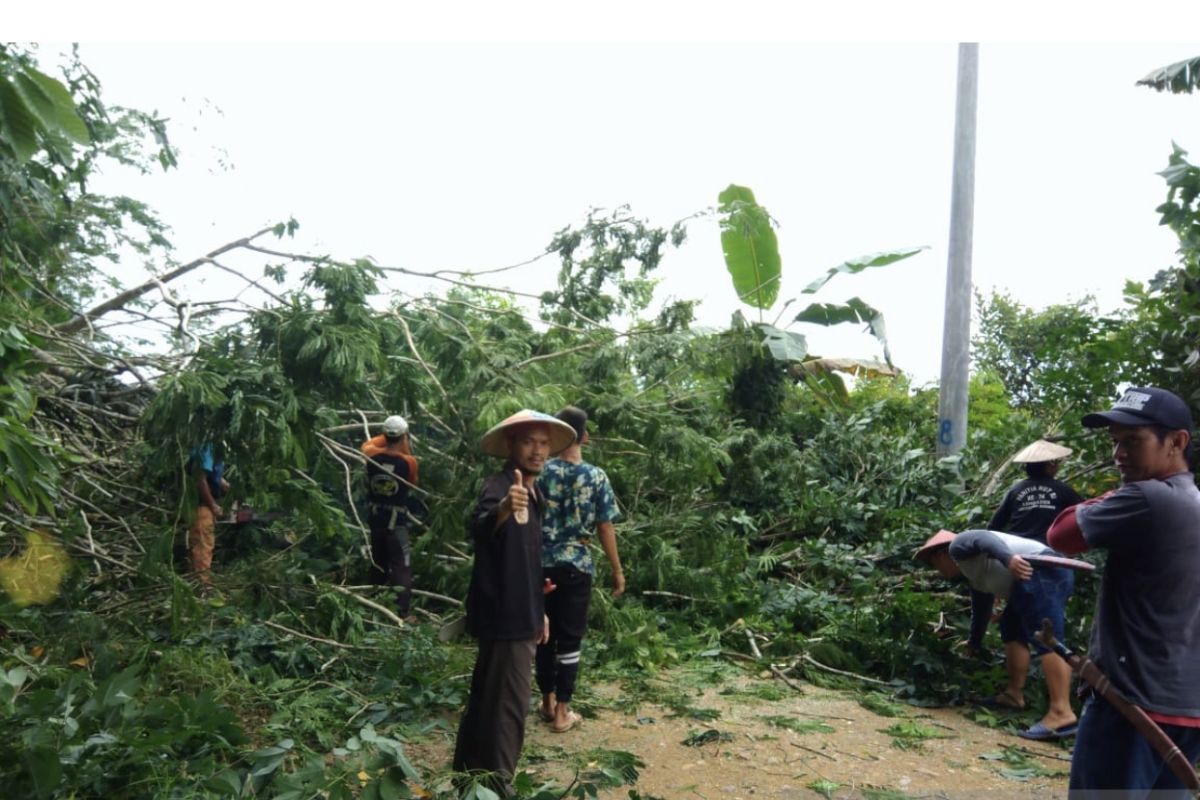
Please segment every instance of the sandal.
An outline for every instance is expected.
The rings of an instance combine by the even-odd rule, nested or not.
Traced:
[[[1065,725],[1056,729],[1049,728],[1040,721],[1027,729],[1018,732],[1018,736],[1025,739],[1037,741],[1053,740],[1071,737],[1077,733],[1078,722]]]
[[[582,717],[574,711],[569,711],[567,725],[562,727],[555,725],[551,725],[551,731],[557,733],[565,733],[571,730],[582,722]]]

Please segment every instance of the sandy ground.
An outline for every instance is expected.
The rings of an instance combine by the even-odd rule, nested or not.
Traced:
[[[900,717],[880,716],[857,702],[862,692],[825,689],[803,683],[800,693],[778,682],[739,677],[714,686],[689,691],[689,707],[704,709],[716,718],[702,720],[673,715],[671,709],[643,700],[634,707],[617,685],[596,686],[589,702],[578,703],[588,716],[577,729],[558,735],[530,714],[522,766],[540,780],[553,778],[566,785],[576,770],[600,763],[603,749],[629,751],[645,762],[635,787],[642,797],[748,800],[752,798],[867,797],[1065,797],[1070,750],[1056,743],[1027,742],[1008,732],[971,721],[959,709],[922,709],[899,704]],[[409,745],[414,761],[447,762],[452,742],[447,738]],[[883,731],[899,723],[940,738],[898,737]],[[626,798],[628,786],[601,793],[602,798]],[[679,692],[679,684],[663,676],[663,692]],[[689,737],[709,740],[695,747],[683,744]],[[822,724],[825,728],[804,732],[790,729]],[[760,693],[783,699],[762,699]]]

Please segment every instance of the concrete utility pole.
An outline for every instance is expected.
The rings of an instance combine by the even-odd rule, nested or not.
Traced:
[[[968,406],[970,325],[972,294],[971,266],[972,258],[977,95],[978,91],[978,43],[959,43],[951,217],[948,256],[939,405],[937,452],[940,457],[958,453],[966,443]]]

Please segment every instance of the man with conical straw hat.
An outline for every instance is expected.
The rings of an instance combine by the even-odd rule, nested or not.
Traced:
[[[467,630],[479,640],[479,650],[472,677],[470,693],[457,736],[453,767],[456,772],[488,773],[483,779],[488,787],[505,798],[513,795],[512,780],[523,743],[525,720],[530,704],[531,672],[536,646],[549,637],[542,593],[554,589],[543,585],[541,555],[543,543],[541,526],[545,502],[535,483],[548,458],[573,444],[576,435],[571,426],[539,411],[521,410],[490,429],[480,443],[485,453],[505,459],[503,468],[486,479],[467,525],[475,550],[467,601]]]
[[[1031,538],[1046,543],[1046,532],[1058,514],[1064,509],[1083,500],[1072,487],[1056,478],[1061,462],[1073,453],[1071,449],[1040,438],[1024,448],[1012,458],[1013,463],[1023,464],[1027,477],[1012,486],[989,522],[987,529]]]

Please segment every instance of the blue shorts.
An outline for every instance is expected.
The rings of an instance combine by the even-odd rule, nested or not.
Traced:
[[[1019,641],[1029,644],[1037,654],[1042,655],[1051,652],[1035,641],[1033,634],[1041,630],[1043,619],[1049,619],[1053,626],[1055,636],[1062,642],[1065,638],[1065,607],[1073,589],[1074,571],[1068,568],[1038,566],[1033,569],[1032,577],[1027,581],[1014,580],[1006,606],[999,622],[1001,638],[1004,643]]]

